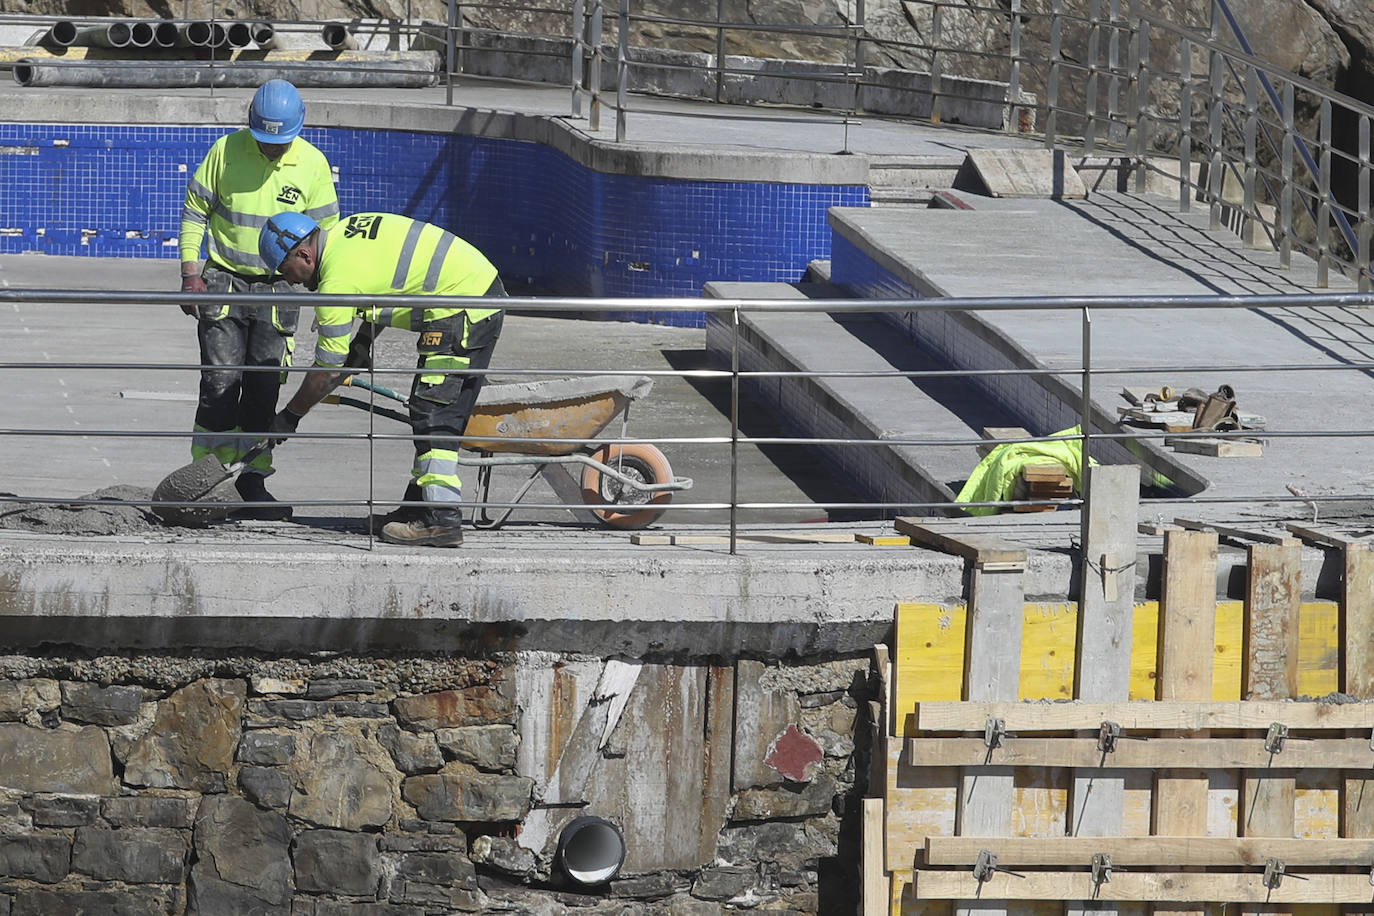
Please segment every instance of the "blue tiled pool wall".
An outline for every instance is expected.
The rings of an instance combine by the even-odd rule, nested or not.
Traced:
[[[678,180],[602,174],[586,168],[556,150],[534,143],[424,133],[351,129],[307,129],[302,135],[321,149],[338,170],[342,212],[381,210],[399,212],[443,225],[482,249],[512,284],[555,295],[696,297],[708,280],[798,281],[812,259],[831,257],[831,234],[825,215],[830,206],[868,206],[867,187]],[[0,124],[0,251],[124,257],[174,257],[185,183],[223,128]],[[702,325],[703,315],[677,313],[672,322]]]

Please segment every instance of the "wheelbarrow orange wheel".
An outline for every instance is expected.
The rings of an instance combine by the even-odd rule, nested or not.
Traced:
[[[672,495],[669,490],[647,492],[634,489],[591,465],[584,465],[581,477],[582,498],[587,505],[615,507],[593,509],[594,514],[608,526],[624,529],[643,529],[661,516]],[[604,446],[592,453],[592,459],[615,469],[627,477],[648,484],[671,482],[674,478],[667,457],[653,445],[633,443]]]

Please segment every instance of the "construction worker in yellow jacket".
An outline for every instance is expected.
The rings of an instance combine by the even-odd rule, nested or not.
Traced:
[[[270,216],[287,209],[306,213],[326,228],[337,222],[339,209],[331,168],[323,153],[299,135],[304,122],[304,104],[295,86],[278,78],[261,85],[250,102],[247,127],[216,140],[187,186],[179,239],[183,292],[210,293],[196,304],[182,304],[182,311],[198,318],[198,336],[202,368],[192,447],[193,460],[213,453],[225,465],[238,461],[265,433],[275,413],[285,365],[289,365],[299,307],[266,308],[234,304],[230,292],[290,291],[286,282],[272,283],[273,270],[264,264],[258,252],[258,234]],[[289,519],[291,507],[276,503],[264,485],[273,468],[271,449],[257,456],[235,484],[244,501],[260,504],[239,509],[239,518]],[[199,260],[203,243],[208,252],[203,268]],[[237,366],[268,367],[258,371],[229,368]]]
[[[306,373],[298,389],[272,422],[272,433],[295,433],[302,416],[345,378],[347,369],[370,366],[370,355],[356,341],[352,326],[356,317],[364,322],[357,337],[367,344],[388,325],[417,332],[418,362],[409,397],[410,420],[415,440],[415,459],[401,508],[369,520],[373,530],[387,543],[454,547],[462,544],[461,481],[458,475],[458,445],[485,378],[482,374],[446,374],[444,370],[486,370],[502,327],[503,313],[499,308],[446,306],[422,309],[323,305],[314,306],[319,335],[313,364],[346,371]],[[322,293],[500,297],[506,295],[496,269],[475,247],[439,227],[400,215],[371,212],[346,216],[332,230],[301,213],[285,212],[270,218],[259,236],[262,261],[288,281]]]

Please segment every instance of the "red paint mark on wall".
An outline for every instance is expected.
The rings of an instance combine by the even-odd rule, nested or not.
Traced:
[[[771,767],[784,777],[795,782],[810,782],[816,768],[823,759],[823,752],[818,742],[803,732],[794,724],[788,726],[774,741],[765,760],[766,764]]]

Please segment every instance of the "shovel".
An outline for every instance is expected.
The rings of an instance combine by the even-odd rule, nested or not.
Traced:
[[[228,498],[228,494],[215,492],[221,485],[237,476],[252,460],[270,447],[270,440],[264,439],[249,449],[239,461],[225,466],[213,455],[208,455],[170,473],[154,489],[152,499],[157,502],[199,503],[197,505],[169,505],[153,506],[152,511],[170,525],[199,527],[227,517],[236,508],[237,498]]]

